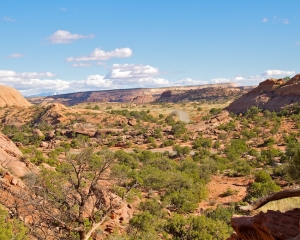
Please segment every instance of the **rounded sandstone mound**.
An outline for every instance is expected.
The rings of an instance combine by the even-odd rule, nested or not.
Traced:
[[[11,87],[0,85],[0,107],[11,106],[24,107],[31,106],[31,103],[28,102],[20,93],[20,92],[15,89]]]

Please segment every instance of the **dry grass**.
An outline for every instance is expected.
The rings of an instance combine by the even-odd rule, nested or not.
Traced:
[[[299,208],[300,204],[300,197],[294,197],[292,198],[288,198],[276,201],[270,202],[264,206],[257,210],[252,212],[254,215],[261,211],[263,212],[267,212],[267,210],[274,210],[274,211],[278,210],[282,212],[287,212],[285,211],[291,210],[295,208]]]

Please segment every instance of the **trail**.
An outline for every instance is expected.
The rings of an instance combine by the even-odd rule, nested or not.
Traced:
[[[174,113],[175,112],[178,114],[179,118],[179,120],[185,122],[185,123],[189,123],[190,121],[188,113],[184,111],[180,110],[174,109]]]

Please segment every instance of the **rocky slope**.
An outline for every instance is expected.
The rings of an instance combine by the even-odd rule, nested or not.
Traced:
[[[11,87],[0,85],[0,107],[10,106],[27,107],[32,105],[15,89]]]
[[[15,144],[7,137],[1,133],[0,134],[0,169],[6,169],[10,171],[14,176],[22,177],[23,176],[30,171],[26,165],[26,163],[21,161],[21,158],[23,154],[21,152]]]
[[[300,74],[296,74],[293,78],[286,82],[282,79],[268,79],[260,83],[259,86],[252,90],[247,93],[240,98],[230,104],[227,110],[234,113],[243,113],[253,106],[272,111],[280,111],[286,106],[292,105],[300,102]]]

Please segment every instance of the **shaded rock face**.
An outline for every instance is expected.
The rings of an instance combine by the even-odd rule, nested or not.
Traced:
[[[146,103],[150,103],[155,101],[156,99],[155,97],[149,94],[146,95],[138,96],[133,99],[132,102],[139,103],[139,104]]]
[[[287,83],[282,79],[268,79],[260,83],[259,86],[244,95],[240,98],[233,102],[228,106],[227,110],[234,113],[245,113],[250,107],[255,106],[266,110],[275,111],[279,111],[286,106],[292,105],[292,104],[300,102],[300,73],[291,79]]]
[[[0,134],[0,168],[8,169],[14,176],[21,177],[25,175],[25,174],[29,172],[29,170],[24,162],[20,161],[22,154],[21,152],[11,140],[1,133]]]
[[[293,239],[300,234],[299,219],[300,221],[300,209],[298,208],[283,213],[279,211],[272,211],[270,210],[265,213],[261,212],[254,216],[238,216],[236,215],[232,217],[231,222],[233,228],[235,232],[228,240],[238,239],[249,240],[276,240]]]
[[[27,107],[31,106],[31,103],[30,103],[15,89],[11,87],[0,85],[0,107],[11,106],[23,107]]]

